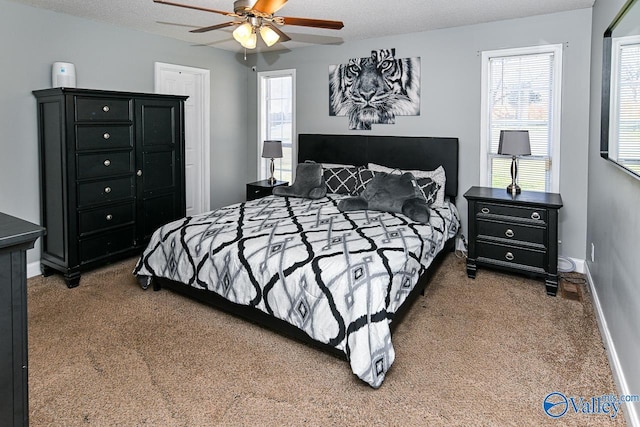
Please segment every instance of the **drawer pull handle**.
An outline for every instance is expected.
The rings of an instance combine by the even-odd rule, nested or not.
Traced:
[[[113,219],[113,215],[112,214],[108,214],[107,216],[106,214],[106,219],[107,221],[111,221]]]
[[[487,208],[485,207],[481,209],[481,211],[483,214],[487,214],[491,211]]]
[[[515,257],[514,256],[511,252],[507,252],[505,256],[505,258],[509,261],[513,261]]]
[[[514,233],[512,229],[508,229],[505,231],[505,235],[510,238],[514,237]]]
[[[106,167],[110,166],[111,162],[108,158],[107,161],[106,159],[103,163],[105,167]]]
[[[138,170],[136,174],[138,177],[142,176],[143,174],[142,170]]]
[[[106,131],[103,135],[103,137],[106,141],[107,140],[112,136],[107,132]]]
[[[531,216],[531,218],[535,220],[539,220],[541,217],[539,213],[537,212],[533,212]]]
[[[111,187],[105,187],[104,192],[106,193],[110,193],[112,191]]]
[[[102,109],[105,113],[110,111],[110,107],[107,105],[106,105],[102,107]]]

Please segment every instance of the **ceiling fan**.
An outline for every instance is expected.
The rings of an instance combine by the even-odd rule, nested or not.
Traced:
[[[310,27],[340,30],[344,25],[341,21],[337,21],[278,16],[273,15],[284,6],[287,0],[235,0],[234,5],[234,12],[227,12],[203,7],[163,0],[152,0],[156,3],[169,5],[215,13],[235,18],[236,20],[196,29],[189,31],[195,33],[201,33],[232,26],[238,26],[233,32],[233,36],[245,49],[254,49],[257,44],[257,33],[260,33],[262,39],[268,47],[279,41],[284,42],[292,39],[281,31],[277,26],[289,25]]]

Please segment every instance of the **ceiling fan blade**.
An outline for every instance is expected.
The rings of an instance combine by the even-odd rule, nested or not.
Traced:
[[[280,17],[284,20],[284,25],[290,25],[310,27],[339,30],[344,27],[343,21],[338,21],[324,20],[303,18],[289,17]]]
[[[252,10],[254,10],[268,15],[272,15],[281,8],[283,7],[287,0],[257,0],[255,4],[253,5]]]
[[[222,11],[196,6],[162,0],[152,0],[156,3],[163,4],[191,9],[210,12],[224,15],[229,16],[238,16],[231,12]]]
[[[274,25],[270,24],[262,24],[270,28],[277,33],[280,37],[279,42],[285,42],[291,40],[291,38],[286,34]]]
[[[216,25],[206,27],[198,28],[189,31],[192,33],[202,33],[222,28],[239,24],[238,22],[232,21]]]

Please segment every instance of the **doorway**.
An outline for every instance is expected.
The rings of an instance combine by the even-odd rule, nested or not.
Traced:
[[[185,95],[189,97],[185,102],[185,171],[186,215],[190,216],[209,211],[210,207],[210,70],[158,62],[155,62],[155,93],[178,95]]]

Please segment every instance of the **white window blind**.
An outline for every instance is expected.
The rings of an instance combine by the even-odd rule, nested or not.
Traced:
[[[283,159],[275,159],[275,170],[274,175],[276,179],[291,182],[293,181],[294,147],[293,143],[295,132],[294,120],[295,104],[295,70],[278,71],[259,73],[259,80],[260,120],[259,127],[260,131],[258,145],[258,156],[259,164],[258,173],[259,179],[267,179],[270,175],[269,167],[270,161],[261,158],[263,140],[282,140]]]
[[[636,37],[623,38],[614,44],[614,60],[612,82],[618,83],[611,86],[616,89],[612,96],[612,110],[610,115],[611,129],[612,134],[610,140],[615,143],[611,144],[615,149],[613,155],[617,161],[636,172],[640,174],[640,38]]]
[[[500,130],[528,130],[531,144],[531,156],[521,156],[518,161],[518,183],[524,190],[539,191],[557,191],[557,169],[554,174],[554,164],[557,151],[553,145],[559,144],[559,92],[560,88],[559,63],[562,49],[552,45],[551,47],[540,47],[488,52],[483,53],[483,61],[486,67],[483,79],[483,104],[485,109],[483,117],[483,149],[481,155],[485,157],[484,168],[485,184],[494,187],[505,187],[511,183],[510,167],[512,158],[497,154]]]

